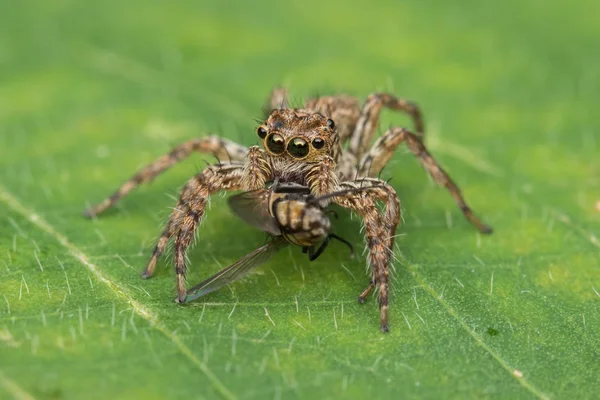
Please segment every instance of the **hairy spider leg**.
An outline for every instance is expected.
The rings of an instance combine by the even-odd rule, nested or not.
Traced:
[[[121,185],[112,195],[96,205],[84,211],[83,215],[86,217],[93,217],[105,211],[113,206],[122,198],[128,194],[138,186],[143,183],[151,182],[157,176],[175,164],[187,158],[192,152],[211,153],[215,155],[219,160],[242,161],[248,152],[247,148],[231,141],[217,136],[208,136],[210,137],[199,138],[188,141],[176,147],[167,154],[162,156],[155,161],[139,170],[135,175]]]
[[[261,150],[257,147],[250,147],[245,164],[224,163],[210,166],[190,180],[183,188],[177,205],[173,211],[165,228],[155,247],[152,255],[145,269],[142,273],[142,278],[148,278],[153,274],[158,259],[164,251],[166,246],[171,238],[175,238],[174,254],[175,267],[177,278],[177,301],[184,302],[186,294],[185,280],[186,268],[186,251],[193,241],[196,230],[205,212],[206,206],[210,195],[221,191],[242,190],[254,190],[264,187],[266,181],[271,179],[271,172],[268,168]]]
[[[459,188],[428,151],[420,136],[404,128],[396,128],[390,129],[376,141],[371,149],[363,158],[361,162],[363,169],[359,170],[359,176],[366,176],[370,173],[371,174],[386,165],[399,145],[405,141],[409,149],[418,160],[429,175],[440,185],[445,187],[449,192],[468,221],[482,233],[487,234],[492,233],[492,228],[481,221],[473,212],[466,202]],[[367,170],[367,165],[373,166]]]
[[[334,197],[333,201],[343,207],[354,210],[361,216],[363,220],[369,253],[368,261],[371,271],[372,281],[378,290],[378,301],[380,313],[380,327],[383,332],[389,332],[389,314],[388,310],[390,266],[393,250],[396,228],[400,220],[400,202],[393,188],[383,181],[369,178],[369,182],[378,184],[366,187],[359,193],[354,192]],[[340,185],[340,189],[359,188],[366,183],[364,178],[356,181],[344,182]],[[381,213],[376,206],[376,201],[383,201],[386,209]],[[368,288],[363,292],[372,290]]]
[[[415,103],[386,93],[375,93],[369,95],[363,107],[350,140],[348,151],[354,155],[358,161],[361,159],[370,144],[378,124],[381,111],[384,107],[390,109],[404,112],[411,116],[414,126],[415,132],[423,138],[425,129],[421,110]]]

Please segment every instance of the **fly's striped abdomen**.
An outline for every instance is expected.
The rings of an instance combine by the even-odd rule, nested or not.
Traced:
[[[277,200],[272,203],[271,211],[275,219],[279,225],[283,235],[289,242],[304,247],[310,247],[323,241],[328,235],[330,226],[330,222],[324,212],[318,205],[310,203],[300,199],[289,199],[284,197]]]

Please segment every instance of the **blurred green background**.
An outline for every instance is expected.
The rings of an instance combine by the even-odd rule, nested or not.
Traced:
[[[72,1],[3,1],[0,27],[0,397],[52,399],[99,398],[394,398],[597,398],[600,387],[600,171],[597,109],[600,99],[600,3],[593,1],[470,1],[338,2]],[[363,98],[373,91],[387,91],[417,101],[425,112],[429,148],[460,185],[475,210],[496,229],[493,236],[482,237],[466,223],[446,192],[433,184],[406,150],[399,151],[384,173],[401,196],[404,211],[391,302],[391,333],[380,334],[375,299],[360,307],[355,299],[366,283],[364,255],[350,260],[344,247],[334,243],[318,261],[309,264],[297,248],[281,253],[255,275],[184,308],[173,303],[174,275],[169,260],[161,262],[154,278],[144,282],[138,277],[181,185],[212,157],[197,156],[132,194],[114,211],[93,222],[79,217],[85,205],[101,200],[140,167],[187,139],[215,132],[249,146],[257,142],[254,129],[270,89],[285,84],[296,104],[312,94],[347,93]],[[257,247],[265,237],[234,218],[221,197],[215,197],[191,256],[190,284],[197,282]],[[360,223],[344,214],[335,228],[361,249]],[[385,111],[381,126],[409,124],[405,117]]]

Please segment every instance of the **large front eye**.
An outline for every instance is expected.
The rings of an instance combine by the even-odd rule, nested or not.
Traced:
[[[266,143],[268,150],[275,154],[280,154],[284,152],[285,148],[285,142],[282,136],[278,134],[272,134],[267,138]]]
[[[309,147],[307,141],[301,138],[293,138],[289,143],[287,148],[289,153],[296,158],[302,158],[306,156],[309,152]]]

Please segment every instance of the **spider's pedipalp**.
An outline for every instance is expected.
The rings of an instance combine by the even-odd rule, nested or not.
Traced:
[[[337,176],[335,173],[336,165],[332,157],[326,156],[321,159],[320,163],[315,164],[307,173],[306,178],[306,184],[310,189],[311,193],[317,197],[323,196],[331,193],[335,191],[339,181]]]
[[[272,175],[271,167],[268,162],[263,151],[257,146],[253,146],[248,149],[246,158],[247,160],[243,170],[241,186],[244,190],[254,190],[264,187],[268,179],[270,179]]]

